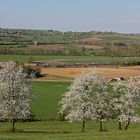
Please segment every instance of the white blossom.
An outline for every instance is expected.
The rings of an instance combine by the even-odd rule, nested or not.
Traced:
[[[60,113],[65,114],[63,113],[67,113],[66,118],[66,119],[70,121],[70,122],[78,120],[78,121],[82,121],[91,120],[91,118],[93,111],[94,106],[93,105],[91,97],[91,92],[93,87],[97,82],[99,78],[99,74],[92,72],[88,72],[90,73],[82,73],[71,85],[68,92],[65,93],[60,103],[61,107],[60,109]]]
[[[23,67],[21,66],[17,66],[15,62],[9,61],[11,62],[7,62],[0,71],[0,118],[2,119],[6,119],[10,120],[15,121],[19,119],[25,119],[29,117],[31,112],[30,109],[29,103],[30,103],[32,95],[28,87],[29,79],[25,78],[27,77],[26,73],[23,72]]]
[[[127,81],[122,81],[116,82],[113,86],[113,91],[114,99],[112,100],[112,104],[116,112],[116,116],[119,122],[127,122],[127,124],[125,128],[127,130],[128,127],[130,123],[130,121],[136,122],[140,121],[139,115],[136,112],[136,108],[138,104],[139,98],[140,100],[139,91],[140,93],[139,81],[133,80],[131,79]]]

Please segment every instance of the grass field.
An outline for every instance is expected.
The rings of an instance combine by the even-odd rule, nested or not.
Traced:
[[[7,61],[11,60],[21,62],[36,61],[45,61],[50,60],[59,61],[63,61],[78,62],[128,62],[139,61],[140,59],[140,57],[130,57],[126,58],[122,57],[109,57],[93,56],[55,56],[47,55],[49,56],[41,55],[42,56],[38,55],[34,56],[36,55],[29,56],[25,55],[0,55],[0,61]]]
[[[35,118],[39,120],[57,119],[58,115],[58,103],[62,97],[62,94],[64,94],[70,84],[71,83],[65,82],[32,82],[32,86],[33,92],[35,96],[32,103],[32,109],[35,115]]]
[[[117,122],[107,122],[105,126],[108,131],[103,132],[99,132],[99,126],[98,122],[88,122],[86,125],[86,132],[82,133],[80,132],[81,130],[81,124],[80,122],[76,122],[69,124],[68,122],[48,121],[43,121],[41,122],[35,122],[17,123],[16,126],[17,130],[18,128],[18,132],[17,133],[13,133],[9,131],[11,127],[11,123],[0,123],[0,140],[139,140],[140,136],[140,128],[139,124],[131,124],[128,130],[127,131],[123,130],[122,131],[118,130],[118,126]]]

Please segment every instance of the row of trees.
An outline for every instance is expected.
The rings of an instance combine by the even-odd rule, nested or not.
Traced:
[[[23,45],[17,45],[13,46],[7,45],[8,46],[5,45],[1,46],[0,47],[0,54],[4,54],[6,55],[10,54],[21,55],[64,55],[81,56],[85,55],[89,56],[92,55],[99,56],[103,56],[120,57],[136,57],[140,56],[140,46],[114,46],[109,45],[105,46],[100,49],[84,48],[85,47],[74,48],[70,48],[70,47],[67,49],[66,50],[61,48],[57,49],[57,50],[50,47],[50,49],[41,48],[31,49],[27,47],[29,46]],[[119,44],[121,45],[121,43]],[[100,46],[102,46],[101,44]]]
[[[82,131],[84,131],[86,121],[94,120],[100,122],[100,130],[103,131],[103,122],[109,120],[118,120],[119,124],[119,129],[122,129],[122,122],[127,122],[125,129],[127,129],[131,121],[139,121],[139,116],[135,110],[138,105],[139,107],[140,101],[140,77],[136,77],[135,79],[131,79],[127,81],[122,81],[114,83],[110,83],[109,81],[104,79],[98,73],[90,72],[88,73],[84,73],[71,84],[69,91],[64,94],[64,96],[60,102],[60,113],[65,116],[65,119],[71,122],[76,121],[82,121]],[[31,93],[30,86],[30,77],[24,72],[24,68],[18,65],[14,62],[7,62],[0,70],[0,120],[7,120],[12,122],[12,131],[15,132],[15,122],[19,120],[26,120],[31,118],[32,116],[30,105],[33,96]]]
[[[68,55],[77,56],[86,55],[90,55],[88,54],[87,53],[88,49],[87,49],[83,47],[82,47],[78,49],[69,48],[68,50],[60,49],[53,49],[50,47],[51,48],[46,50],[45,48],[43,49],[44,48],[31,49],[27,47],[29,46],[17,46],[9,48],[11,47],[9,46],[6,47],[0,46],[0,54],[9,55],[61,55],[59,56]],[[90,50],[91,52],[93,51],[91,50]]]
[[[118,120],[119,124],[119,128],[121,131],[122,127],[122,122],[127,122],[126,127],[125,125],[125,129],[126,131],[130,123],[130,120],[134,122],[139,121],[139,117],[135,110],[139,103],[140,91],[140,77],[135,78],[137,79],[132,79],[128,81],[123,81],[112,83],[107,80],[103,79],[100,75],[100,74],[92,72],[88,72],[90,73],[84,73],[72,83],[70,87],[68,92],[66,92],[59,104],[60,104],[60,113],[66,117],[64,118],[70,122],[77,121],[81,121],[82,123],[82,131],[84,131],[85,127],[85,122],[90,120],[99,121],[100,123],[100,131],[102,131],[103,127],[102,123],[105,121],[110,120]]]

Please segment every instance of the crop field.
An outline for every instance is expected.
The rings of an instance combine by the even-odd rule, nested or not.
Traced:
[[[80,43],[91,42],[102,40],[100,38],[96,37],[89,37],[91,38],[87,38],[76,40],[74,41],[77,43],[82,42]]]
[[[60,50],[64,48],[64,45],[56,44],[52,45],[33,45],[29,46],[30,48],[35,49],[42,49],[47,51],[48,50]]]
[[[82,45],[79,47],[82,47],[90,49],[101,49],[102,47],[103,46],[91,45]]]
[[[116,40],[120,40],[122,41],[126,40],[130,40],[131,38],[132,37],[128,37],[123,35],[104,35],[99,37],[102,39],[107,40],[114,40],[112,41]]]

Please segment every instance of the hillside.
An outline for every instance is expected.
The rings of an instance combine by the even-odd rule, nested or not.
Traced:
[[[38,54],[45,55],[76,55],[74,56],[82,55],[86,55],[91,56],[89,55],[104,56],[113,56],[111,57],[118,56],[140,56],[140,36],[138,35],[132,35],[122,34],[110,32],[97,32],[93,31],[89,32],[63,32],[52,30],[30,30],[10,29],[0,29],[0,54],[23,54],[40,55]]]

